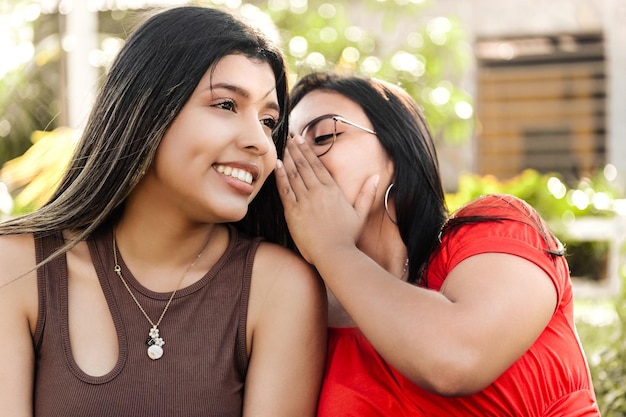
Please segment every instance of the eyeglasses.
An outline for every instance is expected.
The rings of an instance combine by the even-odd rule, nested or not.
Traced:
[[[302,131],[301,135],[316,155],[319,157],[325,154],[330,150],[337,139],[345,131],[339,131],[337,126],[338,122],[357,128],[368,133],[376,135],[375,131],[352,122],[338,115],[331,114],[327,114],[314,119],[306,125]]]

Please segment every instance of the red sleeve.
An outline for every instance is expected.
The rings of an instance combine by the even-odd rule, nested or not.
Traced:
[[[459,210],[454,216],[481,216],[504,219],[497,221],[484,221],[464,225],[443,235],[441,246],[432,259],[427,273],[428,287],[439,290],[450,271],[460,262],[474,255],[485,253],[503,253],[521,257],[539,266],[550,278],[555,286],[559,300],[561,300],[566,283],[569,278],[568,268],[563,256],[554,256],[546,251],[555,250],[559,244],[552,238],[547,226],[532,207],[515,197],[502,195],[491,195],[476,200]]]

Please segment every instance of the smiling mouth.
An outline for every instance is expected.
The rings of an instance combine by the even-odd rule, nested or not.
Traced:
[[[237,179],[248,184],[252,184],[253,180],[253,175],[249,172],[243,169],[231,167],[231,166],[220,165],[216,165],[216,170],[220,173],[227,176]]]

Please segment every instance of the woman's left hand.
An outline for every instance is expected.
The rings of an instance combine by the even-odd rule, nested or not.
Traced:
[[[279,193],[284,207],[286,219],[292,236],[298,248],[307,261],[314,263],[328,251],[338,247],[355,246],[375,197],[379,179],[378,175],[371,177],[364,183],[356,200],[354,206],[347,200],[344,194],[320,160],[300,137],[296,136],[288,141],[283,161],[278,161],[275,173]]]

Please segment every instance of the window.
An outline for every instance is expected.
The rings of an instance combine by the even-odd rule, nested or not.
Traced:
[[[476,42],[478,66],[477,112],[479,123],[476,153],[477,173],[491,174],[501,179],[509,178],[530,167],[542,173],[559,172],[566,181],[580,178],[606,163],[606,125],[605,58],[603,37],[598,34],[577,34],[515,38],[483,39]]]

